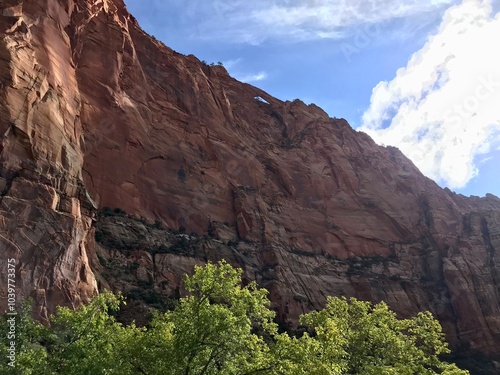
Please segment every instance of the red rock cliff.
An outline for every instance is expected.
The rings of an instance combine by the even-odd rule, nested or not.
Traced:
[[[294,320],[302,311],[323,306],[325,295],[350,295],[375,301],[385,300],[403,316],[429,309],[439,317],[452,344],[462,344],[500,355],[500,198],[467,198],[439,188],[395,148],[378,146],[365,134],[356,132],[343,120],[329,118],[320,108],[297,101],[282,102],[255,87],[233,80],[222,67],[208,67],[193,56],[179,55],[143,32],[120,0],[3,0],[0,4],[0,258],[3,265],[7,258],[17,258],[18,294],[34,296],[41,317],[57,304],[78,305],[96,293],[100,267],[95,266],[94,224],[97,207],[119,207],[132,214],[161,221],[173,229],[182,226],[199,234],[219,230],[218,238],[243,240],[242,245],[226,248],[216,256],[228,255],[271,291],[272,300],[282,319]],[[162,258],[150,264],[162,278],[173,283],[193,264],[188,255]]]

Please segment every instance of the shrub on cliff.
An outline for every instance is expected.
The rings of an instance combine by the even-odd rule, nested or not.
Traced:
[[[117,322],[110,313],[118,308],[123,299],[110,293],[103,293],[87,305],[74,310],[60,307],[51,319],[51,328],[46,328],[23,315],[24,323],[20,325],[16,345],[16,369],[2,363],[2,373],[25,374],[76,374],[163,374],[182,375],[235,374],[304,375],[308,374],[411,375],[463,375],[469,373],[440,360],[439,355],[449,352],[438,322],[428,313],[422,313],[411,319],[399,320],[384,302],[376,305],[352,299],[330,298],[324,310],[303,315],[300,322],[307,327],[306,333],[296,336],[279,332],[265,289],[258,288],[254,282],[242,287],[241,272],[223,261],[196,268],[193,276],[185,278],[185,287],[190,294],[181,300],[174,310],[163,314],[157,313],[148,327],[124,326]],[[6,337],[9,326],[4,318],[0,327],[2,337]]]

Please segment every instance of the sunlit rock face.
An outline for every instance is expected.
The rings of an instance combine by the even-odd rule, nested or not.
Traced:
[[[3,265],[10,257],[17,260],[17,293],[34,299],[36,312],[43,318],[58,304],[77,306],[97,293],[99,283],[115,290],[126,289],[135,281],[147,281],[154,290],[166,294],[182,293],[182,273],[191,272],[193,265],[224,257],[245,270],[245,276],[266,287],[282,321],[294,324],[301,313],[324,306],[326,295],[346,295],[374,301],[384,300],[403,317],[430,309],[439,318],[451,343],[500,354],[500,200],[493,196],[469,199],[442,189],[421,174],[397,149],[377,146],[367,135],[354,131],[344,120],[331,118],[318,107],[297,101],[283,102],[254,87],[232,79],[223,67],[203,65],[196,57],[178,54],[143,32],[120,0],[85,1],[81,0],[4,1],[0,5],[0,257]],[[97,208],[118,207],[146,222],[161,221],[166,228],[186,227],[187,233],[208,234],[203,240],[188,234],[180,248],[175,238],[123,215],[97,221]],[[106,272],[101,260],[127,265],[121,274]],[[1,273],[1,309],[5,308],[6,273]],[[108,241],[94,242],[95,230],[106,235]]]

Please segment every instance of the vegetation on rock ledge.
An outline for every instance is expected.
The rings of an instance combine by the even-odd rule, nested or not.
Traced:
[[[242,374],[303,375],[307,374],[412,375],[416,374],[429,375],[435,374],[460,375],[469,373],[440,360],[439,356],[449,352],[439,324],[430,313],[421,313],[411,319],[398,320],[384,303],[374,305],[354,299],[330,298],[324,310],[303,315],[300,322],[307,328],[303,334],[296,336],[279,332],[266,290],[258,288],[255,282],[241,287],[241,272],[223,261],[203,267],[197,267],[193,276],[185,278],[185,285],[190,295],[182,299],[175,309],[164,314],[157,313],[148,327],[124,326],[117,322],[112,314],[123,302],[123,297],[104,292],[87,305],[76,310],[60,307],[50,320],[50,329],[28,318],[26,311],[18,316],[16,351],[16,368],[11,368],[4,362],[0,366],[1,373],[30,375],[135,374]],[[5,337],[8,326],[6,318],[1,321],[0,334]],[[6,345],[4,339],[0,345]]]

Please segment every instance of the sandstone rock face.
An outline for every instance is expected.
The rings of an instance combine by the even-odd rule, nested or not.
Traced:
[[[225,257],[244,268],[246,276],[270,290],[273,303],[283,321],[294,322],[300,313],[323,305],[327,295],[347,295],[375,301],[384,300],[403,317],[431,309],[441,321],[451,343],[500,354],[500,198],[467,198],[439,188],[395,148],[378,146],[366,135],[355,131],[342,119],[331,119],[320,108],[297,101],[282,102],[259,89],[232,79],[222,67],[208,67],[193,56],[179,55],[143,32],[120,0],[11,0],[0,3],[0,191],[0,258],[3,265],[7,258],[18,259],[18,295],[35,297],[41,316],[59,303],[77,305],[97,293],[97,282],[115,289],[127,288],[118,275],[103,271],[102,261],[134,266],[121,270],[167,294],[180,293],[181,275],[203,261]],[[115,240],[96,244],[94,240],[96,210],[105,206],[122,208],[128,213],[152,221],[159,220],[168,228],[186,227],[188,232],[211,235],[205,242],[190,239],[187,253],[126,219],[101,223],[97,230]],[[162,245],[170,251],[152,255],[148,249]],[[120,251],[119,237],[126,238],[125,251]]]
[[[66,8],[59,3],[42,4],[38,2],[4,1],[0,4],[0,197],[0,260],[3,265],[9,257],[17,260],[17,297],[29,295],[34,298],[39,315],[46,318],[47,310],[58,304],[75,305],[87,300],[96,293],[97,287],[89,262],[85,242],[92,224],[90,216],[96,208],[84,186],[82,175],[83,160],[82,147],[83,132],[80,120],[81,99],[72,58],[70,40],[64,30],[70,21]],[[2,272],[1,281],[2,309],[5,305],[6,272]]]

